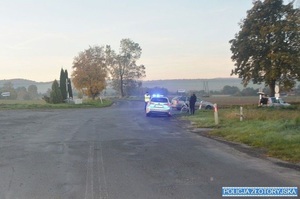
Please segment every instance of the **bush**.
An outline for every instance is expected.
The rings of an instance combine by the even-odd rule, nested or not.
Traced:
[[[63,99],[60,88],[59,87],[57,80],[54,80],[53,84],[52,85],[52,90],[50,94],[50,103],[56,104],[64,102],[63,101]]]
[[[44,97],[42,98],[45,102],[50,103],[50,97],[46,96],[42,96]]]

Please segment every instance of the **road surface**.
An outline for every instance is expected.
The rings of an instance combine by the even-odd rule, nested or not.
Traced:
[[[223,143],[200,136],[187,130],[185,125],[175,117],[145,117],[143,110],[144,102],[120,101],[110,107],[99,109],[45,110],[32,110],[0,111],[0,199],[130,199],[186,199],[221,198],[222,187],[237,186],[296,186],[300,187],[300,175],[298,171],[278,166],[269,161],[263,160],[249,156]]]

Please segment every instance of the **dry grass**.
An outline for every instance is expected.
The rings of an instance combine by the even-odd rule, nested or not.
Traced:
[[[103,100],[102,104],[100,100],[84,100],[83,104],[67,104],[69,103],[51,104],[47,103],[43,100],[27,100],[29,101],[23,100],[0,100],[0,110],[6,110],[27,109],[58,109],[79,108],[98,108],[110,106],[113,102],[110,100]]]
[[[214,113],[211,111],[197,111],[195,116],[184,117],[192,121],[193,121],[196,127],[201,128],[209,127],[214,129],[209,133],[214,136],[222,137],[226,140],[243,143],[253,147],[263,149],[266,151],[266,155],[295,163],[300,163],[300,101],[300,96],[289,97],[284,99],[293,105],[287,108],[263,107],[259,107],[254,102],[258,99],[253,97],[249,98],[237,97],[222,97],[213,97],[208,101],[217,100],[214,102],[221,104],[224,108],[219,108],[219,124],[216,126],[214,119]],[[240,106],[244,107],[243,108],[244,121],[240,121]]]
[[[216,103],[221,106],[240,105],[258,105],[259,97],[257,96],[227,96],[222,95],[218,96],[212,96],[208,98],[202,98],[213,103]],[[300,96],[288,96],[283,98],[286,102],[294,104],[300,103]]]
[[[12,104],[25,104],[23,105],[28,104],[26,105],[31,104],[37,104],[42,105],[40,104],[45,104],[47,103],[43,100],[5,100],[1,99],[0,102],[0,104],[7,104],[5,105]]]

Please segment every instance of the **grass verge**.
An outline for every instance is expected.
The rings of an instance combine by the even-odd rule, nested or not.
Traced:
[[[82,104],[70,104],[66,103],[56,104],[49,104],[42,100],[27,101],[11,100],[0,100],[0,110],[8,110],[27,109],[61,109],[80,108],[97,108],[106,107],[110,106],[113,102],[110,100],[104,100],[103,99],[102,104],[100,100],[84,100]]]
[[[246,144],[255,148],[263,149],[267,153],[266,156],[278,158],[293,163],[300,163],[300,113],[297,107],[286,109],[264,108],[259,108],[251,106],[244,108],[244,116],[243,121],[240,121],[239,112],[239,108],[220,109],[218,114],[219,118],[219,124],[215,125],[214,112],[210,111],[199,111],[193,116],[183,116],[183,119],[187,119],[193,122],[196,128],[212,128],[208,135],[220,137],[228,141],[232,141]]]

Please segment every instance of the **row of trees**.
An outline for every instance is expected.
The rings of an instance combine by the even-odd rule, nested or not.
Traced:
[[[141,55],[142,50],[138,43],[136,43],[129,39],[122,39],[120,43],[120,48],[117,54],[109,45],[103,46],[93,46],[79,53],[79,55],[74,58],[73,65],[72,80],[75,88],[91,98],[95,99],[106,87],[109,81],[115,91],[122,97],[132,94],[131,92],[137,88],[141,88],[142,84],[140,78],[145,76],[145,66],[136,64]]]
[[[226,85],[219,91],[210,91],[210,94],[213,95],[223,95],[242,96],[257,96],[260,89],[255,89],[251,87],[247,87],[243,89],[242,90],[235,86],[232,86]],[[290,92],[296,95],[300,95],[300,85],[298,85],[298,87],[293,88]],[[270,95],[271,91],[270,91],[269,87],[266,87],[262,89],[263,92],[269,95]],[[204,90],[200,91],[195,91],[201,96],[205,95],[205,94]],[[281,94],[285,93],[287,92],[281,92]]]
[[[251,80],[255,84],[260,84],[264,83],[269,89],[270,96],[274,96],[275,92],[275,86],[278,85],[281,90],[291,90],[300,79],[300,9],[293,6],[293,2],[284,5],[283,0],[254,0],[252,9],[247,12],[247,17],[240,22],[240,30],[230,42],[232,54],[232,59],[235,64],[235,68],[231,71],[231,75],[237,75],[241,78],[245,88]],[[141,46],[129,39],[121,39],[120,46],[118,53],[109,46],[97,46],[91,47],[79,53],[73,60],[73,66],[72,78],[75,88],[90,97],[94,99],[104,90],[109,82],[121,97],[132,94],[135,91],[141,91],[142,82],[138,80],[145,76],[145,66],[137,64],[142,52]],[[60,87],[66,88],[64,79],[61,77]],[[252,93],[256,92],[247,87],[244,93]]]
[[[225,85],[221,91],[212,91],[212,94],[230,95],[237,96],[254,96],[258,95],[259,89],[256,89],[248,87],[241,90],[237,87],[236,86],[232,86],[226,85],[226,87]],[[266,93],[270,92],[265,88],[264,91]]]
[[[43,98],[46,102],[55,104],[60,103],[66,102],[69,99],[73,98],[73,94],[71,82],[70,78],[68,76],[68,72],[62,68],[60,74],[60,78],[59,82],[56,80],[53,81],[50,93],[48,94],[51,96],[44,96]]]
[[[241,90],[236,86],[232,86],[226,85],[219,91],[210,91],[209,95],[223,95],[242,96],[256,96],[258,95],[259,89],[255,89],[250,87],[245,88]],[[183,95],[176,92],[173,93],[169,91],[165,88],[156,87],[154,88],[142,88],[139,90],[138,90],[136,94],[139,95],[144,93],[144,91],[148,91],[151,94],[161,94],[166,96],[171,95]],[[195,93],[199,96],[205,96],[208,94],[203,90],[197,90],[199,91],[194,90],[189,92],[190,93]],[[300,85],[298,85],[298,87],[293,89],[293,93],[297,95],[299,95],[300,93]],[[269,88],[267,87],[265,87],[262,91],[267,94],[271,93],[270,92]]]
[[[14,87],[13,83],[9,82],[6,82],[0,90],[0,93],[10,92],[8,93],[11,95],[4,97],[0,95],[0,99],[9,99],[16,100],[14,99],[25,100],[33,100],[38,99],[38,90],[36,85],[29,85],[28,88],[24,87],[22,87],[14,88]]]

